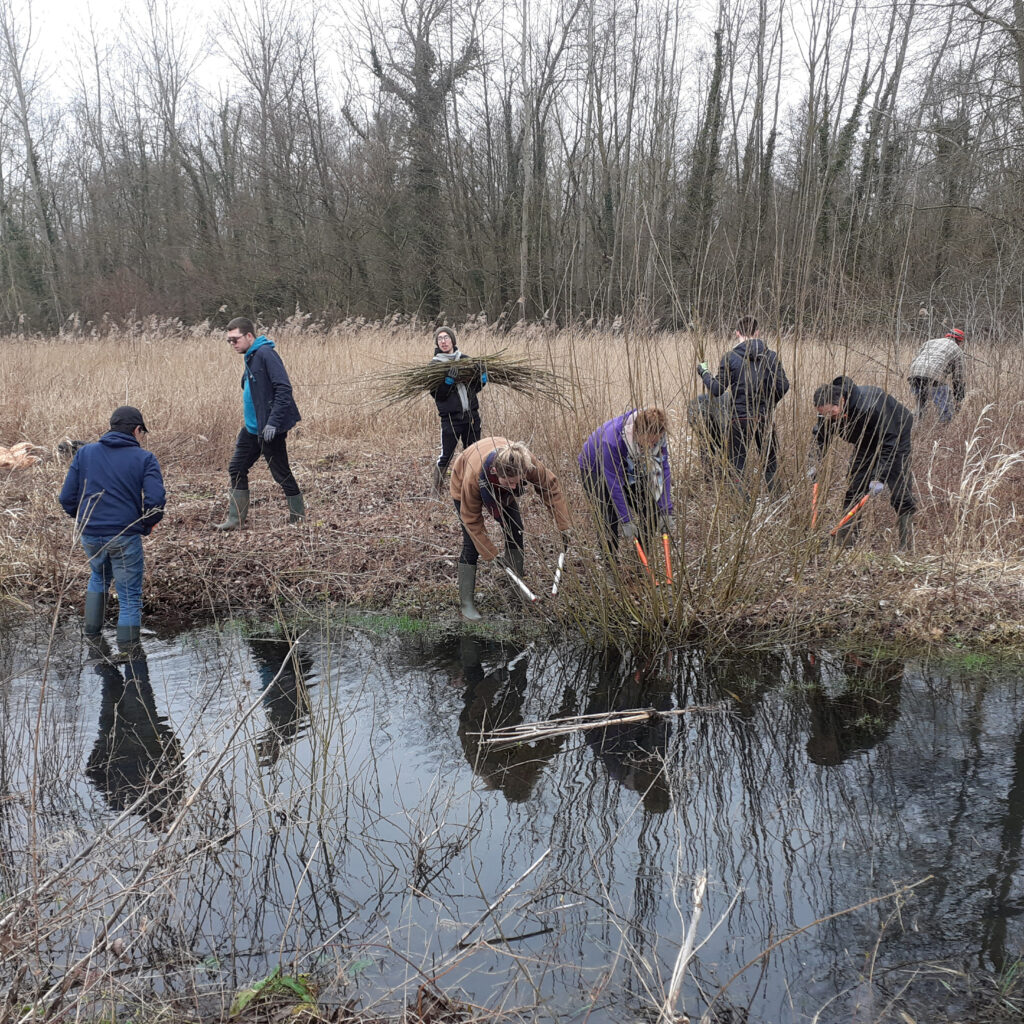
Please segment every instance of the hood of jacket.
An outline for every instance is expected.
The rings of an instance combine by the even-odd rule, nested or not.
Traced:
[[[138,441],[133,435],[118,431],[111,430],[104,434],[98,439],[100,443],[107,447],[113,448],[134,447],[141,447]]]
[[[765,342],[759,338],[754,338],[750,339],[745,339],[735,346],[734,351],[742,358],[753,360],[763,355],[767,349]]]
[[[256,338],[244,354],[246,360],[261,347],[268,346],[272,348],[276,348],[274,341],[265,336],[261,335],[260,337]]]

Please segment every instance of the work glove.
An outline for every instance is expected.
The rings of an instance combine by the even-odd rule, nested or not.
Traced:
[[[488,376],[486,370],[483,370],[480,375],[481,386],[485,386],[488,382]]]
[[[671,534],[672,530],[672,520],[668,513],[664,513],[659,516],[659,529],[662,534]]]
[[[877,480],[869,481],[868,491],[871,496],[876,497],[882,493],[884,489],[884,483]]]
[[[698,365],[698,374],[702,377],[710,372],[709,368],[707,363],[702,361]]]
[[[621,533],[624,540],[628,542],[631,542],[635,540],[637,536],[637,530],[635,524],[631,522],[628,522],[621,525]]]
[[[444,378],[444,383],[449,387],[455,384],[456,378],[450,374]]]
[[[809,482],[815,480],[817,473],[817,468],[814,466],[812,466],[807,469],[806,474],[806,478]]]
[[[275,439],[277,432],[277,428],[271,424],[267,424],[263,430],[262,435],[264,442],[271,442]]]

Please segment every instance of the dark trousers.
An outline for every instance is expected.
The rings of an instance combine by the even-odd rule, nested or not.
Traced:
[[[943,424],[948,423],[953,419],[954,407],[950,387],[924,378],[912,377],[907,379],[911,390],[916,400],[916,407],[915,418],[920,419],[927,413],[930,402],[934,404],[938,412],[938,423]]]
[[[751,443],[756,444],[763,464],[765,485],[772,488],[778,470],[777,441],[773,423],[768,419],[757,417],[747,418],[735,418],[730,422],[727,444],[728,457],[737,476],[742,477],[746,464]]]
[[[506,548],[524,551],[524,531],[521,513],[518,503],[513,496],[510,501],[500,503],[498,520],[504,536]],[[472,539],[461,520],[461,502],[453,498],[453,503],[460,520],[463,542],[459,562],[474,565],[478,564],[479,554]]]
[[[236,439],[235,448],[228,469],[231,488],[235,490],[249,490],[248,472],[262,455],[266,461],[273,478],[282,488],[286,496],[291,497],[300,494],[300,489],[290,469],[286,445],[287,432],[279,434],[271,441],[264,441],[261,435],[253,435],[244,426]]]
[[[437,461],[438,469],[445,470],[453,458],[457,445],[461,441],[464,449],[481,439],[481,420],[478,414],[468,418],[462,418],[455,420],[446,416],[442,416],[440,421],[441,431],[441,451]]]
[[[889,467],[880,473],[877,466],[877,456],[862,458],[855,454],[851,468],[847,491],[844,497],[844,507],[849,510],[868,490],[868,484],[873,480],[879,480],[889,487],[890,504],[898,515],[916,512],[916,502],[913,492],[913,477],[911,463],[911,452],[909,442],[905,447],[901,447]]]
[[[590,467],[581,467],[581,477],[584,489],[590,499],[595,515],[602,524],[606,541],[612,552],[617,550],[619,530],[619,515],[603,473]],[[633,486],[626,485],[624,490],[631,521],[637,528],[639,538],[643,547],[648,550],[655,533],[655,526],[659,510],[650,498],[648,489],[639,481]]]

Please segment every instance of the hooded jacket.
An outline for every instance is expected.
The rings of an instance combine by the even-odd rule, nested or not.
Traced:
[[[635,410],[606,422],[589,436],[578,459],[582,471],[602,475],[621,523],[631,522],[631,516],[626,497],[630,476],[635,475],[639,467],[629,444],[626,427]],[[671,500],[671,480],[667,444],[663,440],[660,445],[660,463],[663,488],[657,496],[657,505],[664,513],[671,514],[673,508]]]
[[[159,464],[154,454],[142,448],[134,436],[117,431],[108,431],[96,442],[84,446],[77,451],[71,463],[59,497],[60,504],[68,515],[77,519],[85,535],[102,538],[138,534],[146,536],[164,515],[165,492]]]
[[[834,379],[833,384],[841,386],[845,404],[842,417],[837,422],[820,416],[812,434],[821,454],[826,451],[833,437],[837,436],[855,445],[852,466],[871,466],[876,479],[885,480],[899,453],[906,454],[910,450],[913,416],[909,410],[883,389],[873,386],[857,386],[849,377],[841,376]]]
[[[265,426],[274,425],[278,434],[283,434],[302,419],[293,398],[292,387],[286,370],[272,340],[260,335],[244,354],[244,369],[241,382],[246,419],[246,428],[251,433],[261,433]],[[255,431],[250,418],[250,413],[255,415]]]
[[[705,386],[714,397],[720,397],[727,389],[732,391],[735,419],[769,418],[776,404],[788,392],[790,385],[777,354],[758,338],[742,340],[722,357],[717,375],[712,375],[710,371],[700,374]]]
[[[497,556],[498,549],[487,536],[483,515],[485,507],[495,516],[499,511],[498,504],[512,502],[516,498],[512,493],[492,486],[488,470],[495,454],[511,442],[502,437],[488,437],[465,448],[454,460],[450,484],[450,497],[460,502],[460,518],[481,558],[488,562]],[[534,466],[522,480],[532,485],[554,518],[560,532],[569,529],[571,522],[567,505],[556,476],[534,457]]]

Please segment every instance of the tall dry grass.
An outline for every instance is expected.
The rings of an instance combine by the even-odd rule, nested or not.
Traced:
[[[832,340],[763,333],[779,352],[793,386],[775,414],[786,497],[778,503],[744,502],[705,481],[685,407],[701,388],[694,366],[703,357],[713,365],[735,340],[729,335],[561,330],[530,326],[499,335],[483,323],[459,326],[459,345],[468,354],[503,348],[555,371],[563,381],[569,407],[562,408],[491,386],[482,394],[484,432],[523,439],[565,482],[577,520],[565,596],[552,614],[563,624],[604,635],[637,629],[685,635],[767,618],[780,630],[806,627],[816,604],[808,587],[839,586],[852,567],[865,568],[865,558],[885,561],[895,545],[895,518],[885,498],[867,508],[861,551],[841,556],[823,549],[821,537],[840,515],[849,445],[836,443],[822,477],[821,528],[810,532],[810,488],[804,477],[813,421],[812,389],[840,373],[883,387],[910,404],[903,374],[921,338],[879,339],[861,335]],[[95,439],[112,409],[123,402],[141,407],[151,431],[147,442],[164,466],[172,506],[227,488],[224,470],[241,418],[241,360],[225,342],[223,330],[152,323],[99,337],[6,340],[0,348],[0,380],[6,400],[0,415],[0,444],[29,440],[51,451],[64,438]],[[427,478],[437,447],[438,420],[430,397],[395,405],[382,402],[375,378],[397,366],[424,362],[432,356],[432,333],[426,326],[349,323],[326,330],[299,316],[271,331],[290,374],[303,421],[288,439],[296,473],[312,507],[329,505],[333,494],[316,469],[341,453],[386,477],[395,466],[414,467],[423,489],[407,488],[409,534],[426,533]],[[1019,348],[996,347],[969,337],[970,374],[967,400],[951,426],[925,425],[915,433],[914,465],[921,502],[917,552],[899,565],[925,567],[928,572],[1016,571],[1022,536],[1018,509],[1024,501],[1024,356]],[[675,512],[674,587],[656,589],[623,557],[622,572],[607,574],[600,564],[598,541],[579,485],[576,455],[592,428],[631,405],[660,404],[669,414]],[[55,499],[65,466],[56,456],[37,469],[12,475],[2,484],[5,508],[0,546],[3,590],[15,594],[33,572],[54,571],[68,555],[67,531]],[[541,589],[554,560],[554,531],[537,505],[527,505],[528,544],[535,589]],[[357,542],[374,540],[375,517],[370,513],[358,523]],[[454,517],[449,535],[431,537],[436,547],[458,549]],[[365,486],[368,508],[379,480],[364,474],[352,486]],[[880,597],[893,584],[879,576]]]

